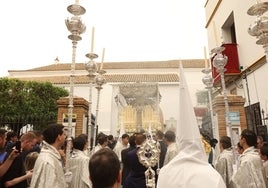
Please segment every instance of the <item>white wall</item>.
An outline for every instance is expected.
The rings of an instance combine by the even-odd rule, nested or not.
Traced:
[[[117,111],[114,99],[113,92],[114,86],[115,88],[117,84],[106,83],[108,84],[104,84],[100,94],[99,113],[98,123],[99,125],[99,130],[107,134],[116,134],[116,123],[112,121],[116,120],[115,116],[117,115]],[[159,90],[162,97],[161,99],[160,106],[162,110],[164,118],[164,121],[172,117],[177,120],[179,109],[179,83],[159,83]],[[184,69],[186,79],[191,96],[193,105],[196,105],[196,97],[195,95],[196,91],[201,90],[205,87],[202,82],[202,78],[206,75],[201,72],[202,69]],[[87,100],[89,99],[89,85],[85,84],[76,84],[74,90],[74,96],[81,97]],[[96,112],[97,96],[97,91],[94,86],[92,89],[92,112],[95,116]],[[57,85],[69,89],[68,85]]]
[[[253,24],[257,17],[248,15],[247,12],[251,7],[257,3],[256,1],[248,0],[240,0],[224,1],[222,0],[212,19],[208,25],[207,29],[208,33],[208,39],[209,49],[213,49],[216,45],[216,40],[222,43],[221,36],[221,28],[224,24],[230,14],[233,12],[235,25],[237,43],[238,45],[238,50],[239,62],[241,66],[245,69],[249,67],[255,63],[265,55],[264,50],[262,46],[256,44],[257,38],[252,36],[248,32],[248,28]],[[248,81],[248,87],[250,99],[250,104],[253,104],[257,102],[260,102],[261,109],[264,109],[265,113],[268,114],[268,98],[267,94],[268,90],[268,86],[267,82],[268,78],[268,65],[265,64],[252,73],[248,75],[247,79]],[[209,0],[209,2],[206,8],[207,20],[208,21],[214,11],[216,1]],[[244,80],[242,80],[243,84],[243,90],[238,89],[238,95],[241,95],[246,98],[245,106],[249,105],[248,101],[248,97],[247,88]],[[215,22],[216,27],[212,26]],[[218,38],[215,37],[215,32]]]
[[[112,104],[115,103],[113,93],[113,88],[115,84],[108,83],[103,85],[103,89],[100,92],[99,114],[98,121],[99,126],[99,130],[107,134],[116,134],[116,123],[114,122],[116,118],[112,117],[117,114],[117,109],[115,109],[116,105]],[[164,118],[164,121],[172,117],[177,120],[179,110],[179,83],[159,83],[159,90],[161,94],[162,98],[159,106],[162,110]],[[202,69],[184,69],[186,79],[191,96],[192,102],[195,107],[196,103],[196,98],[195,93],[199,90],[203,90],[205,86],[202,82],[202,78],[206,75],[201,72]],[[89,99],[89,85],[81,84],[76,84],[74,90],[74,96],[82,97],[87,100]],[[92,112],[95,116],[96,113],[97,97],[97,90],[93,85],[92,90]],[[68,90],[70,86],[66,85],[57,85],[63,87],[64,87]]]
[[[267,82],[268,80],[268,73],[267,75],[268,70],[268,66],[266,63],[262,68],[255,71],[247,77],[249,90],[250,102],[252,104],[259,102],[260,102],[261,109],[265,110],[266,114],[267,113],[268,107],[268,94],[267,96],[268,86]],[[249,94],[245,93],[245,96],[247,103],[245,104],[247,107],[248,103],[248,95]],[[246,93],[246,85],[244,80],[244,87]]]

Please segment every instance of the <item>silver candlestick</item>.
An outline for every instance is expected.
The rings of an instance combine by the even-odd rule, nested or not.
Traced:
[[[212,70],[210,68],[206,68],[201,71],[205,74],[205,77],[203,77],[202,82],[203,82],[205,86],[206,84],[206,89],[208,90],[209,104],[209,109],[211,118],[211,122],[213,133],[213,137],[217,139],[218,141],[219,139],[218,125],[214,123],[213,111],[212,104],[212,98],[211,96],[213,84],[213,79],[210,73],[211,73]]]
[[[105,70],[101,69],[100,69],[96,72],[99,74],[95,77],[95,81],[97,92],[97,96],[96,113],[95,121],[94,132],[94,146],[96,146],[97,138],[97,134],[98,134],[97,132],[98,120],[99,114],[98,116],[99,110],[100,93],[101,89],[103,89],[102,85],[106,83],[106,81],[104,75],[106,72]]]
[[[88,142],[90,145],[90,149],[92,149],[93,145],[93,139],[94,135],[92,135],[92,131],[91,130],[92,126],[91,122],[92,104],[92,88],[95,81],[96,74],[97,70],[97,67],[95,62],[94,59],[98,58],[98,55],[94,53],[90,53],[86,54],[86,57],[90,59],[86,64],[85,62],[85,68],[88,72],[89,82],[89,99],[88,116]]]
[[[235,163],[237,162],[237,158],[235,148],[236,144],[234,141],[233,135],[232,132],[232,124],[230,120],[230,115],[229,105],[228,101],[226,88],[225,84],[224,73],[226,70],[225,65],[226,65],[228,61],[228,57],[222,54],[222,53],[225,49],[225,47],[217,47],[211,50],[212,54],[216,54],[214,58],[213,59],[213,65],[216,69],[216,70],[220,75],[222,87],[223,94],[225,107],[225,119],[227,127],[228,128],[227,135],[229,135],[231,139],[232,147],[233,145],[232,150]]]
[[[82,22],[80,18],[80,15],[82,15],[86,12],[85,8],[80,5],[77,3],[71,5],[67,7],[67,9],[73,16],[69,19],[68,17],[65,21],[67,28],[71,33],[68,37],[72,42],[72,61],[71,65],[70,84],[69,100],[68,111],[68,127],[67,144],[66,153],[67,157],[66,162],[66,170],[68,173],[69,169],[69,162],[71,146],[72,126],[73,106],[74,83],[75,71],[76,51],[78,41],[82,39],[80,35],[81,34],[85,32],[86,28],[86,27]]]
[[[268,11],[268,2],[258,2],[249,8],[247,12],[249,16],[255,16],[257,17],[255,21],[252,25],[250,25],[248,29],[248,33],[252,36],[256,37],[257,39],[256,44],[261,45],[263,46],[266,56],[266,60],[268,63],[268,19],[267,15],[263,15]]]

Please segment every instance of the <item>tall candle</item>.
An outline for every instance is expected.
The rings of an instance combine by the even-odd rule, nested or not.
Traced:
[[[101,63],[100,70],[103,69],[104,58],[105,52],[105,48],[103,48],[102,54],[102,58]]]
[[[92,31],[91,42],[91,52],[93,52],[94,46],[94,29],[95,31],[94,27],[92,27]]]
[[[204,48],[204,52],[205,64],[205,68],[208,68],[207,53],[205,45]]]
[[[218,45],[218,40],[216,28],[215,22],[213,20],[213,28],[214,36],[216,44],[217,47]]]
[[[75,0],[75,4],[78,5],[79,4],[79,0]]]

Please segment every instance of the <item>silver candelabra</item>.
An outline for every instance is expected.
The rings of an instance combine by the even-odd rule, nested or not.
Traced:
[[[224,76],[224,72],[226,71],[225,67],[226,63],[227,65],[228,57],[222,54],[225,48],[223,47],[217,47],[211,50],[213,51],[210,51],[214,54],[216,54],[214,58],[213,59],[213,65],[216,69],[216,70],[220,75],[222,87],[223,94],[225,107],[225,117],[226,123],[229,129],[228,128],[228,133],[231,138],[232,136],[232,126],[229,115],[230,111],[229,110],[228,98],[227,97],[226,89]],[[235,144],[233,143],[232,143],[233,145]]]
[[[211,73],[211,69],[210,68],[206,68],[201,71],[205,74],[205,77],[203,77],[202,81],[206,86],[207,91],[208,89],[209,105],[209,109],[211,118],[211,122],[213,133],[213,137],[217,139],[218,141],[219,139],[218,125],[216,124],[215,124],[213,115],[212,98],[211,96],[213,84],[213,79],[210,73]]]
[[[96,145],[97,137],[97,132],[98,120],[99,114],[98,116],[99,109],[100,93],[101,89],[103,89],[102,85],[106,83],[106,81],[104,75],[107,72],[104,70],[100,68],[102,67],[99,67],[97,73],[99,74],[95,77],[95,81],[97,92],[97,96],[96,113],[95,121],[94,132],[94,146]]]
[[[216,69],[216,70],[220,75],[222,88],[224,100],[225,108],[225,119],[227,127],[228,128],[227,135],[229,135],[231,139],[233,156],[235,160],[234,159],[235,164],[237,162],[237,158],[235,148],[236,142],[235,144],[232,132],[232,124],[230,120],[230,113],[227,95],[225,81],[224,77],[224,73],[226,70],[225,65],[226,65],[228,61],[228,57],[222,54],[222,53],[225,49],[225,47],[217,47],[211,50],[212,54],[216,54],[214,58],[213,59],[213,65]]]
[[[92,52],[87,54],[86,53],[86,58],[87,56],[90,60],[86,63],[85,64],[85,68],[88,72],[89,82],[89,99],[88,116],[88,143],[90,143],[91,150],[93,146],[93,142],[94,134],[92,136],[92,132],[91,130],[92,126],[91,122],[92,104],[92,88],[95,81],[95,79],[97,71],[97,67],[95,62],[94,59],[98,58],[98,55]]]
[[[71,5],[67,7],[67,9],[73,16],[69,19],[68,17],[65,21],[67,28],[71,33],[68,37],[72,42],[72,61],[71,65],[70,84],[69,100],[68,111],[68,127],[67,144],[66,153],[67,157],[66,164],[66,171],[70,170],[69,169],[68,163],[70,156],[71,145],[72,127],[73,106],[74,83],[75,71],[76,51],[78,41],[82,39],[80,35],[85,32],[86,28],[86,27],[82,22],[80,18],[80,15],[82,15],[86,12],[85,8],[80,5],[79,5],[77,1],[76,3]]]
[[[256,37],[257,39],[256,44],[261,45],[263,46],[266,56],[266,60],[268,63],[268,16],[264,14],[267,12],[268,8],[268,2],[258,2],[249,8],[247,12],[249,16],[255,16],[257,17],[255,21],[252,25],[250,25],[248,29],[248,33],[252,36]]]

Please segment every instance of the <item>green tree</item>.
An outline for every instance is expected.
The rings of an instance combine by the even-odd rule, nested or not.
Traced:
[[[68,96],[68,91],[62,88],[53,86],[51,83],[47,82],[43,83],[31,81],[23,81],[16,79],[4,78],[0,78],[0,127],[7,126],[17,132],[25,125],[29,124],[34,125],[34,128],[40,130],[49,123],[56,122],[57,118],[57,105],[56,101],[61,97]]]

